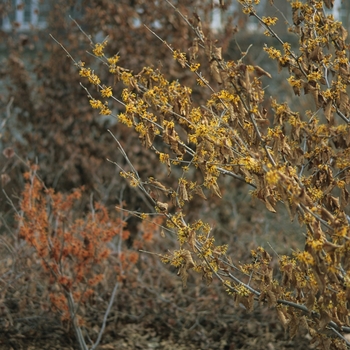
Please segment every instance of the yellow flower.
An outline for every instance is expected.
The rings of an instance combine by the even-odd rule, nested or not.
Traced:
[[[127,117],[124,113],[120,113],[122,114],[119,114],[118,118],[120,122],[128,126],[129,127],[131,127],[133,125],[132,120]]]
[[[93,50],[94,55],[98,56],[99,57],[103,56],[104,55],[103,51],[107,43],[107,41],[102,42],[104,43],[99,43],[95,44],[95,48]]]
[[[134,177],[130,179],[129,183],[131,187],[137,187],[139,185],[139,181]]]
[[[291,46],[290,43],[285,42],[283,45],[283,48],[285,52],[289,52],[291,50]]]
[[[107,98],[112,96],[112,88],[110,87],[103,86],[103,90],[102,88],[100,92],[102,97],[107,97]]]
[[[263,21],[265,25],[270,26],[275,25],[278,19],[277,17],[267,17],[263,16],[262,18],[262,22]]]
[[[116,55],[112,56],[114,57],[108,58],[107,59],[108,63],[111,65],[116,65],[116,64],[119,60],[120,56]]]
[[[273,47],[264,47],[263,50],[267,52],[270,58],[274,59],[276,58],[280,58],[281,56],[281,52]]]
[[[82,67],[79,72],[79,75],[83,77],[90,77],[91,73],[91,69],[90,68],[86,68]]]
[[[287,80],[292,87],[296,87],[300,89],[302,86],[302,80],[298,79],[294,79],[296,78],[293,76],[292,76],[287,79]]]
[[[130,83],[131,77],[132,79],[132,74],[128,72],[123,72],[121,75],[121,79],[125,85],[129,85]]]
[[[266,175],[266,180],[269,185],[274,185],[278,183],[280,179],[278,172],[274,170],[270,170]]]
[[[295,255],[297,259],[301,262],[305,263],[307,265],[313,265],[315,263],[314,260],[313,256],[309,253],[305,251],[304,252],[300,252],[296,254]]]
[[[205,87],[208,82],[205,78],[202,77],[197,79],[197,84],[200,86]]]
[[[292,8],[295,9],[299,9],[303,8],[304,5],[299,1],[295,1],[297,2],[292,2],[291,5]]]
[[[170,158],[168,154],[164,153],[159,153],[159,158],[162,163],[168,163],[169,159]]]
[[[190,118],[193,123],[197,123],[201,120],[202,116],[202,115],[201,111],[199,107],[194,107],[196,108],[192,108],[192,110],[190,112]]]
[[[108,104],[106,101],[105,104],[100,107],[100,113],[98,114],[105,115],[110,115],[112,113],[110,109],[108,108]]]
[[[237,294],[241,296],[246,297],[250,295],[250,291],[243,285],[238,285],[237,288],[236,286]]]
[[[102,108],[103,106],[102,102],[98,100],[94,99],[93,99],[89,101],[92,108],[97,109]]]
[[[113,74],[119,73],[118,72],[118,67],[115,65],[110,65],[109,68],[109,72]]]
[[[92,74],[88,76],[89,82],[93,84],[94,85],[99,85],[101,81],[100,80],[98,76],[93,73]]]
[[[182,52],[175,50],[174,50],[173,54],[173,58],[179,62],[182,68],[184,68],[186,65],[187,61],[186,54]]]
[[[99,114],[104,115],[110,115],[112,113],[111,110],[106,107],[103,107],[100,112]]]
[[[321,72],[317,71],[315,72],[311,72],[313,73],[308,74],[308,76],[307,76],[309,81],[312,80],[310,81],[315,81],[321,79],[322,75]]]
[[[193,72],[197,71],[199,69],[200,65],[199,63],[192,63],[190,67],[190,70]]]
[[[244,12],[242,13],[249,15],[255,13],[255,12],[252,6],[245,6],[242,11]]]

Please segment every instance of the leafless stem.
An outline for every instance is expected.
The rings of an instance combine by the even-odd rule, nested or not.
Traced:
[[[99,344],[102,338],[103,333],[105,329],[108,317],[109,314],[113,305],[117,291],[119,286],[119,282],[117,281],[113,289],[112,294],[110,298],[108,306],[104,315],[104,316],[101,328],[99,332],[98,337],[95,343],[91,348],[91,350],[95,350]]]
[[[68,303],[68,306],[71,317],[71,319],[76,336],[79,345],[81,350],[89,350],[87,345],[84,339],[81,329],[77,323],[77,320],[75,316],[74,309],[74,300],[72,294],[69,292],[65,292]]]
[[[6,118],[4,118],[0,126],[0,130],[4,128],[6,124],[6,123],[11,117],[11,107],[13,103],[14,99],[14,97],[11,97],[9,102],[8,103],[6,107]],[[0,137],[1,139],[1,134]]]

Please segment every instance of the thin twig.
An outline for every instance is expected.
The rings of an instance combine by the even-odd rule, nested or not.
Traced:
[[[78,66],[78,64],[68,51],[63,45],[64,44],[62,44],[51,34],[48,35],[64,50],[67,55],[67,57],[69,57],[75,64],[76,65]]]
[[[69,17],[75,24],[78,28],[87,38],[90,42],[91,45],[93,45],[93,42],[91,38],[91,35],[88,35],[82,28],[75,19],[72,18],[70,14]]]
[[[0,130],[4,128],[7,122],[11,117],[12,113],[11,115],[11,108],[14,101],[14,97],[11,97],[9,102],[8,103],[6,107],[6,118],[4,118],[0,126]],[[0,137],[1,139],[1,134]]]
[[[329,328],[340,338],[345,342],[347,346],[350,346],[350,342],[339,332],[333,327],[331,325]]]
[[[71,319],[76,336],[78,342],[81,350],[89,350],[87,345],[85,341],[80,327],[78,326],[76,316],[75,318],[74,309],[74,300],[72,294],[69,292],[65,292],[68,303],[68,306],[71,317]]]
[[[91,350],[95,350],[99,344],[102,338],[103,333],[105,329],[108,317],[109,314],[112,308],[115,298],[119,286],[119,282],[117,281],[113,289],[112,294],[110,298],[108,306],[104,315],[104,316],[101,328],[98,335],[97,339],[95,343],[91,348]]]

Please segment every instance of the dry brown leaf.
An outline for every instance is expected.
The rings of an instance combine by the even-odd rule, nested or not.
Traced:
[[[216,195],[220,198],[222,198],[222,197],[219,186],[218,185],[216,182],[214,182],[211,187],[211,189],[215,194]]]
[[[185,266],[186,265],[182,265],[179,269],[177,275],[180,276],[182,281],[183,289],[186,289],[187,287],[187,281],[188,275],[187,270]]]
[[[167,203],[163,203],[159,201],[157,201],[156,204],[160,211],[163,212],[167,212],[168,208],[168,204]]]
[[[287,318],[283,308],[279,307],[277,309],[277,313],[278,317],[281,322],[284,329],[286,330],[289,323],[289,319]]]
[[[4,173],[5,174],[1,174],[1,183],[2,187],[5,187],[11,180],[11,179],[8,174]]]
[[[212,57],[216,60],[217,60],[221,61],[222,59],[222,48],[220,47],[215,47],[214,45],[212,53]]]
[[[274,213],[276,213],[276,210],[275,209],[271,204],[267,198],[264,200],[264,204],[265,203],[267,209],[271,212]]]
[[[289,333],[291,338],[294,338],[296,335],[298,331],[299,327],[299,320],[297,316],[293,312],[292,317],[289,323]]]
[[[275,294],[269,289],[266,294],[267,300],[268,305],[269,307],[276,306],[277,302],[277,300]]]
[[[156,180],[152,177],[151,177],[147,180],[149,180],[149,184],[150,183],[156,187],[160,190],[164,192],[169,192],[169,191],[163,184]]]
[[[270,78],[272,78],[271,74],[259,66],[254,66],[255,72],[257,73],[258,77],[265,76],[266,76]]]
[[[333,125],[334,121],[334,117],[332,111],[333,113],[332,106],[332,102],[331,100],[326,104],[325,109],[325,116],[328,122],[332,125]]]
[[[195,38],[193,42],[191,47],[189,49],[189,58],[190,62],[192,62],[197,58],[198,48],[198,38]]]
[[[195,244],[196,234],[195,230],[190,230],[188,237],[188,242],[191,247],[194,252],[195,250]]]
[[[205,200],[207,199],[201,187],[202,186],[196,185],[192,191],[194,191],[192,192],[198,195]]]
[[[179,185],[179,199],[182,200],[187,201],[189,200],[187,191],[186,186],[187,185],[182,182]]]
[[[218,84],[222,84],[222,79],[220,73],[219,67],[218,66],[218,62],[214,60],[210,63],[210,70],[212,75],[214,79]]]
[[[182,254],[182,256],[185,261],[185,266],[187,270],[194,267],[195,265],[195,264],[192,257],[191,252],[188,250],[184,250]]]

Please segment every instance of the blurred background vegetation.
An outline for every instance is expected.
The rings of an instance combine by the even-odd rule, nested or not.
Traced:
[[[1,3],[0,42],[0,160],[1,182],[0,205],[1,221],[0,225],[1,253],[4,259],[0,296],[5,306],[1,311],[0,340],[9,346],[13,343],[22,346],[17,334],[23,334],[29,339],[40,338],[55,330],[57,348],[74,347],[72,338],[61,336],[67,331],[41,302],[44,286],[34,285],[35,293],[24,287],[29,279],[36,280],[37,261],[29,263],[31,256],[17,236],[14,216],[24,183],[22,176],[30,164],[38,164],[40,177],[47,186],[64,193],[85,185],[85,195],[77,211],[88,212],[91,199],[101,201],[113,214],[115,205],[123,201],[128,210],[149,210],[142,194],[128,187],[118,175],[118,170],[107,159],[123,164],[123,160],[107,128],[115,134],[132,156],[133,164],[143,178],[153,176],[156,168],[158,178],[171,185],[176,181],[176,173],[168,177],[166,169],[159,168],[156,156],[143,148],[135,134],[112,118],[99,115],[91,109],[76,68],[60,47],[48,35],[53,35],[74,57],[103,72],[100,67],[86,51],[90,49],[90,41],[71,19],[78,22],[84,32],[95,42],[108,37],[108,53],[112,55],[118,52],[121,57],[120,65],[138,73],[145,65],[159,68],[169,80],[176,80],[193,87],[197,105],[204,104],[209,96],[197,91],[194,78],[174,61],[170,52],[144,25],[149,27],[174,48],[186,52],[191,45],[194,35],[178,13],[174,12],[165,1],[134,0],[24,1],[12,0]],[[183,291],[178,276],[150,255],[142,254],[136,267],[130,270],[117,298],[104,339],[104,344],[113,344],[120,349],[153,348],[164,349],[183,346],[187,349],[263,349],[306,348],[307,340],[302,334],[293,343],[266,308],[257,309],[253,315],[247,315],[242,308],[234,308],[233,301],[214,283],[209,287],[192,275],[188,283],[188,290]],[[197,200],[191,203],[191,219],[203,218],[215,227],[215,235],[218,240],[229,245],[229,253],[236,262],[250,260],[250,250],[261,244],[274,256],[277,264],[277,254],[284,254],[303,245],[303,238],[298,223],[291,223],[287,212],[283,209],[274,214],[267,212],[263,204],[251,199],[248,186],[224,177],[220,184],[224,199],[210,197],[207,201]],[[242,14],[238,4],[227,0],[222,8],[217,1],[178,0],[171,2],[189,19],[195,11],[201,17],[203,29],[219,42],[227,58],[233,60],[243,59],[245,63],[259,65],[272,74],[273,79],[263,78],[266,94],[265,108],[269,109],[272,96],[298,110],[307,109],[309,97],[298,98],[298,104],[285,78],[263,50],[264,45],[275,45],[270,38],[264,37],[262,28]],[[259,8],[261,14],[280,17],[276,30],[284,40],[296,45],[296,40],[288,30],[289,8],[285,0],[277,0],[272,7],[269,1],[262,2]],[[143,249],[162,254],[177,244],[170,239],[156,236],[152,243],[144,242]],[[127,218],[131,235],[126,247],[137,250],[133,243],[142,238],[142,225],[136,218]],[[98,308],[90,308],[87,325],[94,331],[103,317]],[[110,285],[106,282],[100,295],[102,307],[106,307]],[[349,28],[349,10],[338,14]],[[119,105],[112,105],[116,114],[122,109]],[[210,79],[209,70],[204,67],[203,74]],[[103,79],[113,85],[113,80],[106,75]],[[345,2],[344,8],[350,8],[350,2]]]

